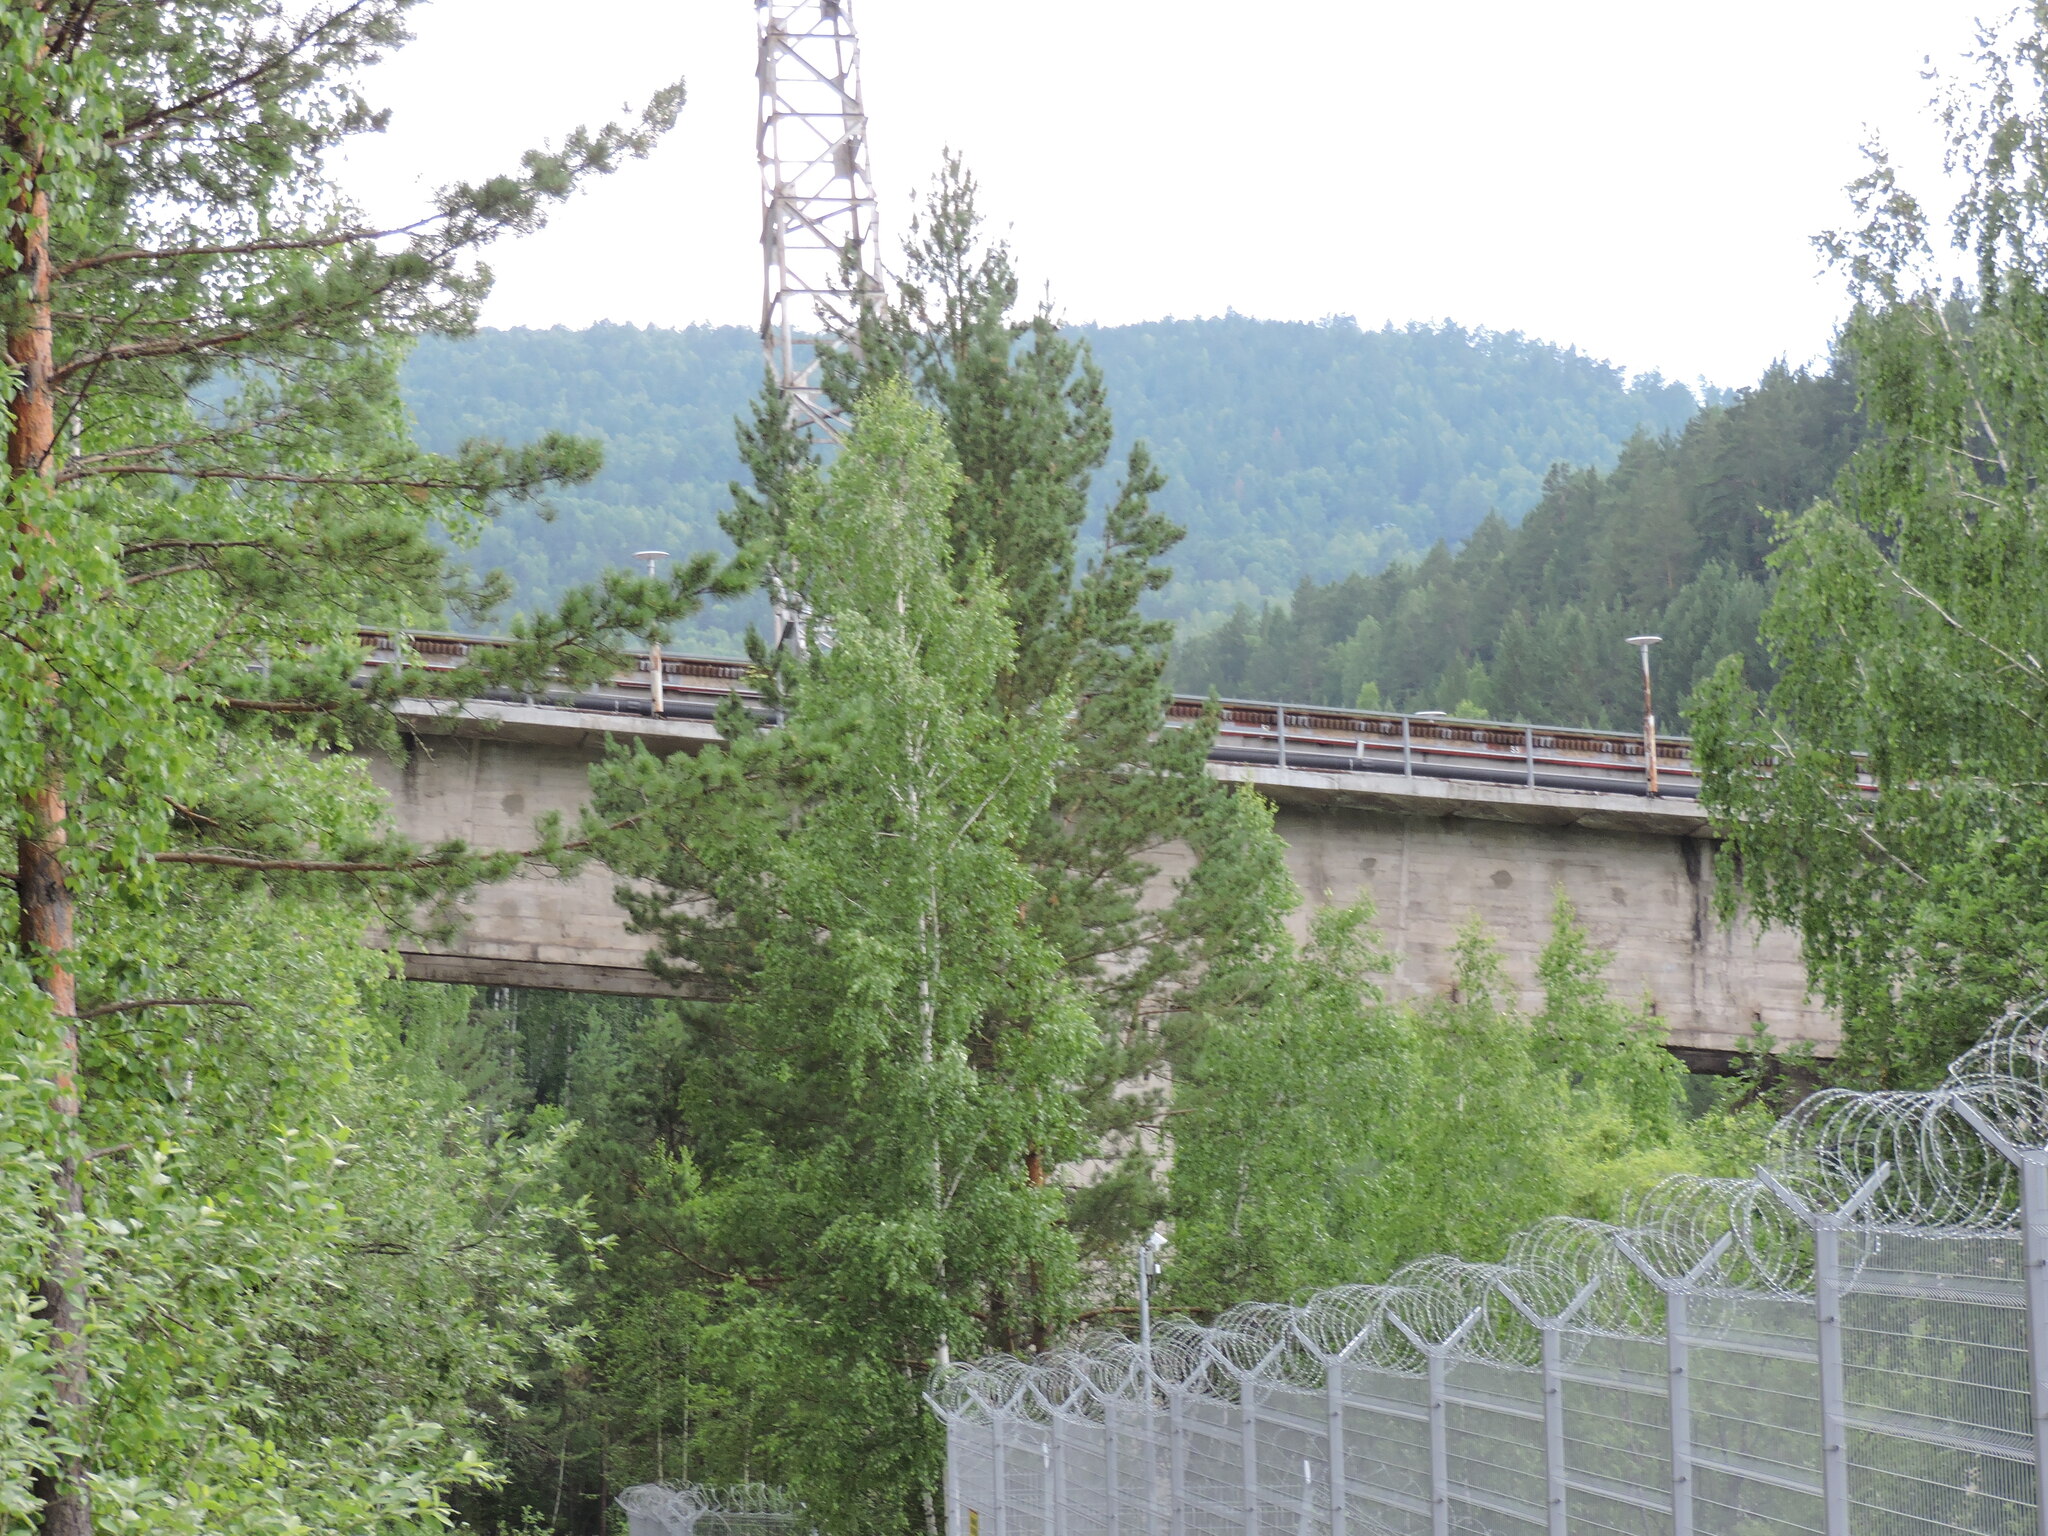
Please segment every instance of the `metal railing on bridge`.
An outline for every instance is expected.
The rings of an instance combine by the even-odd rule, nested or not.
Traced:
[[[1749,1180],[1671,1179],[1645,1196],[1619,1226],[1559,1218],[1521,1235],[1498,1265],[1427,1259],[1378,1284],[1325,1291],[1298,1305],[1241,1304],[1207,1326],[1177,1318],[1156,1331],[1152,1348],[1112,1335],[1029,1359],[997,1357],[935,1375],[929,1400],[946,1425],[949,1536],[1830,1536],[2048,1536],[2048,1036],[2047,1008],[2009,1016],[1930,1093],[1819,1093],[1779,1124],[1765,1165]]]
[[[1211,761],[1334,774],[1460,781],[1586,793],[1647,794],[1650,781],[1641,734],[1226,699]],[[640,653],[631,669],[591,688],[529,694],[493,693],[494,700],[631,715],[710,720],[719,701],[733,691],[750,698],[747,662],[662,655],[658,684],[647,653]],[[366,671],[409,665],[442,672],[457,667],[476,649],[505,643],[486,637],[363,629]],[[1687,739],[1660,739],[1657,750],[1659,794],[1668,799],[1697,799],[1699,779]],[[1168,719],[1187,723],[1201,717],[1207,700],[1177,695],[1171,702]]]

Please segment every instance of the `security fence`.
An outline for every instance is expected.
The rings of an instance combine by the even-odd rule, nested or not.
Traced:
[[[1498,1265],[1426,1259],[1379,1285],[1327,1290],[1301,1305],[1241,1304],[1206,1326],[1175,1318],[1157,1328],[1150,1351],[1120,1335],[1025,1359],[998,1357],[940,1373],[929,1394],[948,1431],[948,1536],[1808,1536],[2048,1536],[2040,1498],[2048,1390],[2048,1009],[2010,1015],[1930,1093],[1818,1093],[1781,1122],[1754,1180],[1669,1179],[1633,1205],[1621,1225],[1557,1218],[1520,1235]]]
[[[806,1536],[812,1528],[802,1509],[783,1489],[756,1483],[722,1486],[664,1483],[629,1486],[615,1498],[628,1516],[628,1536]]]

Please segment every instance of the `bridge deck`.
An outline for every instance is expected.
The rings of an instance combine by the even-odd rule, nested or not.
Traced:
[[[1644,738],[1630,733],[1372,711],[1225,699],[1211,762],[1327,773],[1490,784],[1582,794],[1696,801],[1700,778],[1685,737],[1661,737],[1656,744],[1658,791],[1652,798]],[[591,689],[523,695],[500,691],[479,702],[596,717],[709,723],[719,702],[734,692],[765,714],[759,694],[746,686],[749,667],[744,661],[670,656],[662,658],[659,691],[649,653],[640,652],[631,669]],[[409,665],[439,672],[456,669],[478,648],[504,644],[491,638],[448,634],[406,634],[401,652],[391,631],[363,630],[366,672]],[[1208,700],[1177,695],[1168,708],[1169,723],[1193,723],[1208,709]]]

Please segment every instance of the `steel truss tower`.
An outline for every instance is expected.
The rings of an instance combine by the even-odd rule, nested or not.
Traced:
[[[820,387],[816,341],[844,326],[860,308],[881,300],[876,271],[876,199],[867,156],[866,115],[861,101],[858,49],[849,0],[755,0],[759,35],[759,99],[758,154],[763,178],[765,283],[761,331],[769,362],[798,430],[815,439],[838,440],[836,416]]]

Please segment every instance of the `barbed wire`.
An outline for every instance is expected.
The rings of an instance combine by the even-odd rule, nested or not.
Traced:
[[[781,1487],[753,1482],[725,1485],[660,1482],[630,1486],[620,1492],[615,1500],[628,1514],[633,1536],[695,1536],[700,1530],[720,1536],[736,1536],[752,1532],[785,1532],[808,1529],[804,1506]]]
[[[2018,1155],[2048,1148],[2048,1000],[2009,1012],[1927,1092],[1820,1091],[1776,1124],[1757,1178],[1669,1177],[1629,1203],[1617,1223],[1555,1217],[1514,1236],[1499,1264],[1432,1256],[1407,1265],[1383,1283],[1324,1289],[1297,1305],[1247,1301],[1204,1324],[1176,1314],[1156,1326],[1151,1356],[1122,1334],[1097,1333],[1038,1357],[992,1356],[935,1372],[927,1396],[941,1417],[953,1421],[1012,1417],[1102,1422],[1105,1403],[1155,1403],[1173,1394],[1235,1400],[1250,1381],[1319,1389],[1332,1369],[1355,1362],[1376,1371],[1414,1376],[1428,1371],[1432,1357],[1525,1366],[1537,1361],[1546,1329],[1576,1338],[1662,1338],[1671,1296],[1811,1298],[1814,1223],[1953,1237],[2011,1235],[2019,1221]]]

